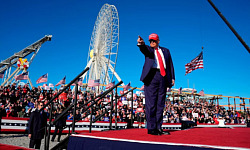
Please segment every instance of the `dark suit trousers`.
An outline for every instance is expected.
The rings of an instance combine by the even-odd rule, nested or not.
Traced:
[[[62,134],[63,128],[60,127],[60,128],[56,126],[55,129],[52,139],[53,142],[55,138],[58,130],[59,130],[58,137],[58,143],[60,140],[60,138]]]
[[[161,128],[163,121],[163,111],[165,103],[166,95],[167,84],[166,77],[161,76],[159,69],[158,71],[156,71],[150,72],[150,76],[152,76],[152,79],[150,83],[144,85],[145,99],[147,125],[147,129],[151,130],[156,129],[161,129]]]
[[[41,141],[43,139],[30,139],[29,148],[34,148],[35,146],[35,149],[40,149]]]

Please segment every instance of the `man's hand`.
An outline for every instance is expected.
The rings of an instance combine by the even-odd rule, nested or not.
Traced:
[[[172,78],[172,86],[174,86],[175,82],[174,78],[173,80]]]
[[[28,134],[28,137],[31,138],[31,134]]]
[[[141,38],[143,37],[138,36],[138,41],[137,39],[138,45],[144,45],[145,43],[143,39]]]

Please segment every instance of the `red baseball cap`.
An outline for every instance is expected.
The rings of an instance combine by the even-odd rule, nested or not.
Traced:
[[[154,41],[159,40],[159,36],[157,34],[153,33],[149,35],[149,40],[156,40]]]

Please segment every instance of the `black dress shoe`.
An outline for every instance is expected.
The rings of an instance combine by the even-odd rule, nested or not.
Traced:
[[[155,135],[160,135],[159,131],[157,130],[148,130],[148,134]]]
[[[169,135],[171,134],[167,131],[163,131],[162,129],[158,129],[159,134],[162,135]]]

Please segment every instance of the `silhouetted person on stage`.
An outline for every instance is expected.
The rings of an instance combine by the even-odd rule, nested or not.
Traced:
[[[58,130],[59,130],[58,137],[58,142],[60,142],[60,139],[63,129],[66,125],[67,116],[65,116],[61,118],[55,123],[55,130],[51,140],[53,142],[56,136]],[[59,112],[59,114],[58,112],[55,116],[56,119],[62,112],[62,108]]]
[[[39,102],[38,103],[38,109],[37,109],[31,113],[30,119],[29,122],[28,137],[30,138],[30,142],[29,147],[30,148],[40,149],[41,141],[44,137],[45,132],[45,128],[47,121],[47,114],[42,110],[40,113],[39,110],[43,107],[43,103]]]
[[[142,72],[140,80],[144,83],[144,87],[146,108],[146,115],[148,134],[156,135],[169,134],[168,132],[163,132],[162,128],[163,118],[163,111],[166,97],[166,93],[167,87],[171,88],[175,82],[175,78],[174,69],[171,56],[169,50],[166,48],[158,46],[160,42],[158,34],[150,34],[149,37],[150,46],[146,45],[143,39],[139,35],[137,42],[141,52],[145,55],[145,61]]]

